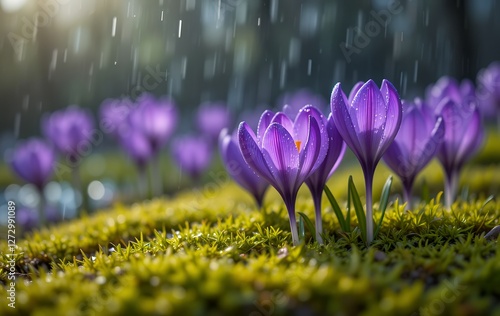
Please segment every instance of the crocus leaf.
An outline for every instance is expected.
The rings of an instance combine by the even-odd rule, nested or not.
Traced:
[[[300,216],[299,219],[299,239],[301,242],[305,240],[305,235],[304,222],[302,216]]]
[[[380,201],[380,210],[383,214],[384,213],[387,207],[388,201],[389,196],[391,187],[392,186],[393,178],[392,176],[389,176],[382,190]]]
[[[315,227],[312,222],[307,215],[302,212],[298,212],[300,219],[301,228],[303,231],[305,225],[315,239],[316,234]]]
[[[325,193],[340,224],[341,228],[344,232],[350,232],[350,227],[344,218],[344,217],[340,208],[336,200],[328,187],[328,186],[325,185],[324,190]]]
[[[380,209],[381,213],[382,213],[378,224],[375,229],[374,236],[374,238],[376,238],[378,234],[382,224],[385,214],[387,207],[390,191],[392,184],[393,179],[392,176],[389,176],[383,188],[380,201]]]
[[[363,207],[356,188],[352,179],[352,176],[350,176],[349,179],[348,189],[350,197],[352,200],[354,208],[358,221],[363,241],[366,243],[367,238],[366,237],[366,218]]]

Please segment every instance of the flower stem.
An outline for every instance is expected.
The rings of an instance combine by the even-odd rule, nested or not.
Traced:
[[[365,175],[366,198],[366,238],[367,246],[370,245],[373,240],[373,205],[372,201],[373,197],[372,198],[373,190],[372,188],[373,184],[373,172],[366,172]]]
[[[140,167],[138,171],[138,176],[139,184],[138,182],[139,188],[139,195],[141,199],[145,199],[147,196],[147,178],[146,169],[142,167]]]
[[[41,227],[45,227],[47,225],[47,221],[45,211],[45,207],[46,203],[44,195],[43,188],[40,188],[39,190],[39,194],[40,198],[38,206],[39,224]]]
[[[323,244],[323,240],[321,236],[323,231],[322,230],[322,220],[321,207],[322,193],[321,190],[319,194],[314,194],[313,197],[313,201],[315,209],[315,221],[316,235],[316,239],[319,244]]]
[[[299,245],[299,240],[298,231],[295,213],[295,204],[294,202],[292,203],[284,203],[286,204],[289,217],[290,226],[291,230],[292,236],[293,245],[295,246]]]
[[[405,203],[406,201],[406,205],[405,210],[412,209],[412,203],[411,198],[412,200],[412,193],[411,195],[412,190],[412,186],[408,184],[405,184],[403,187],[403,198]]]
[[[445,205],[447,208],[451,208],[451,206],[454,202],[457,189],[458,179],[458,173],[454,171],[449,171],[451,172],[446,172],[445,185]]]
[[[161,174],[160,158],[158,154],[153,160],[151,165],[152,167],[152,174],[153,188],[153,192],[155,196],[159,196],[162,194],[163,190],[163,186]]]
[[[76,214],[78,218],[81,214],[81,211],[84,199],[84,194],[82,191],[81,179],[78,166],[73,166],[72,169],[72,181],[73,189],[75,193],[75,200],[78,192],[79,194],[80,192],[82,199],[82,204],[81,206],[77,206],[76,210]]]

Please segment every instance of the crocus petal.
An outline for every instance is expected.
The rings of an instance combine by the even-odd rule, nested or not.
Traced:
[[[385,121],[385,127],[383,131],[382,139],[385,146],[380,149],[380,155],[383,155],[386,149],[389,145],[394,139],[401,125],[402,115],[401,109],[402,105],[397,92],[393,85],[388,81],[384,79],[381,86],[381,93],[383,96],[387,105],[387,111],[384,119]]]
[[[481,145],[484,137],[484,132],[481,123],[481,117],[478,109],[474,108],[472,115],[468,119],[463,135],[461,139],[457,150],[455,159],[458,166],[460,166],[468,160],[474,155]]]
[[[362,81],[358,82],[354,85],[349,94],[348,99],[349,104],[352,104],[354,97],[364,84],[364,82],[360,82]]]
[[[242,156],[240,149],[236,141],[232,136],[228,134],[227,129],[224,129],[221,133],[219,140],[220,152],[226,169],[233,179],[242,187],[251,193],[259,204],[262,203],[262,199],[266,190],[269,185],[266,180],[260,177],[251,169]]]
[[[315,171],[324,160],[326,155],[326,151],[320,158],[321,150],[321,132],[318,125],[317,120],[310,116],[309,121],[310,126],[307,140],[302,149],[300,153],[300,167],[299,182],[303,182],[309,175]]]
[[[292,120],[285,114],[282,112],[277,112],[273,118],[272,121],[272,123],[277,123],[281,125],[293,136],[295,132],[294,131],[294,124]]]
[[[326,120],[322,113],[316,108],[313,106],[309,105],[300,109],[295,119],[294,126],[294,132],[295,140],[299,140],[303,146],[306,142],[308,137],[309,131],[309,117],[313,117],[317,122],[323,137],[327,138],[326,131]]]
[[[274,177],[265,160],[261,151],[261,149],[257,143],[256,137],[251,129],[246,122],[242,122],[239,126],[238,131],[238,140],[242,155],[249,166],[257,173],[262,177],[272,184],[276,184]]]
[[[352,122],[351,116],[347,107],[347,99],[341,88],[341,84],[337,83],[334,87],[332,92],[331,99],[331,106],[332,116],[336,127],[344,140],[349,147],[355,154],[359,159],[361,154],[360,149],[360,145],[357,137],[357,133]]]
[[[354,125],[354,129],[356,130],[361,147],[360,149],[365,160],[372,160],[376,163],[379,146],[384,135],[384,126],[386,123],[387,106],[381,93],[376,84],[371,79],[364,84],[356,94],[351,104],[348,108]]]
[[[262,139],[267,128],[270,125],[275,113],[269,110],[265,110],[267,111],[264,111],[259,120],[257,130],[257,136],[260,143],[261,138]]]
[[[271,173],[274,177],[275,181],[278,185],[277,189],[283,193],[287,193],[295,191],[295,185],[299,168],[299,154],[292,136],[285,127],[277,123],[272,123],[267,129],[262,142],[262,153],[267,165],[271,171]]]

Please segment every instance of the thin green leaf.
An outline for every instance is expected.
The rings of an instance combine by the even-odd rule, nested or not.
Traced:
[[[424,177],[422,184],[421,191],[422,192],[421,194],[422,200],[427,202],[427,204],[430,200],[430,194],[429,187]]]
[[[389,176],[385,183],[383,188],[382,191],[380,201],[380,211],[385,212],[386,209],[388,204],[388,201],[390,193],[391,185],[392,187],[393,177],[391,176]]]
[[[299,215],[301,220],[302,225],[304,226],[305,225],[315,239],[316,235],[315,227],[312,222],[307,215],[302,212],[298,212]]]
[[[381,196],[380,203],[380,210],[382,214],[381,215],[378,225],[375,226],[374,238],[376,238],[378,234],[382,224],[384,218],[388,203],[388,201],[393,180],[393,176],[389,176],[384,185]]]
[[[366,244],[366,218],[364,210],[356,188],[352,179],[352,176],[349,177],[349,182],[348,189],[350,192],[350,194],[348,193],[352,199],[353,204],[354,208],[358,221],[358,222],[363,240]]]
[[[302,217],[299,217],[299,241],[302,242],[305,240],[305,234],[304,223]]]
[[[350,221],[348,217],[345,219],[339,206],[336,200],[330,190],[327,186],[324,186],[324,191],[328,199],[337,218],[342,230],[345,232],[350,232],[350,226],[348,222],[345,220]]]

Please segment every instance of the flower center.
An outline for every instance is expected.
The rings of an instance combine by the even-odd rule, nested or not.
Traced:
[[[301,146],[301,141],[295,141],[295,144],[298,151],[300,152]]]

